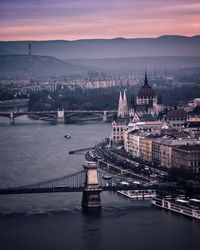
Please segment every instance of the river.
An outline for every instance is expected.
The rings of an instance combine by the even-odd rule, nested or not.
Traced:
[[[0,196],[0,235],[1,249],[32,250],[56,249],[79,250],[108,250],[112,249],[119,250],[144,250],[158,249],[165,250],[178,250],[199,249],[200,222],[192,219],[153,207],[148,201],[132,201],[112,192],[101,192],[102,207],[101,214],[86,214],[81,211],[81,193],[67,193],[20,195]],[[38,182],[65,175],[81,170],[81,165],[84,160],[84,154],[68,155],[70,150],[92,146],[110,135],[111,124],[94,123],[94,124],[53,125],[40,121],[33,121],[25,116],[17,118],[15,126],[10,126],[7,118],[0,118],[0,187],[23,185]],[[72,136],[69,140],[63,139],[66,132]]]

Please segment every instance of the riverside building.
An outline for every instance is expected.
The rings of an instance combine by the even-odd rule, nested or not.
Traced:
[[[149,162],[153,162],[158,165],[169,168],[178,167],[182,164],[182,167],[187,167],[192,166],[194,172],[198,173],[200,166],[200,158],[196,156],[192,156],[194,158],[192,163],[188,163],[188,156],[190,159],[191,154],[195,154],[199,153],[200,142],[199,138],[193,138],[175,137],[173,133],[165,135],[159,134],[154,133],[147,130],[126,130],[124,134],[124,149],[133,156]],[[183,162],[180,163],[181,159],[181,150],[186,146],[191,150],[186,152],[185,157],[182,158],[186,161],[184,166]]]
[[[182,145],[178,147],[173,149],[173,155],[172,153],[173,161],[173,166],[179,168],[183,168],[190,169],[195,173],[200,173],[200,144],[192,145],[188,145]]]
[[[142,125],[143,127],[145,121],[152,122],[149,124],[145,124],[151,128],[155,125],[156,126],[161,125],[164,123],[157,124],[159,123],[158,118],[159,114],[162,112],[163,106],[161,100],[161,98],[156,95],[154,91],[148,83],[147,74],[145,71],[145,76],[144,85],[140,89],[136,98],[136,104],[133,103],[133,107],[129,109],[126,96],[126,90],[124,90],[123,95],[120,90],[118,109],[118,112],[116,117],[112,124],[112,131],[111,138],[114,143],[123,143],[125,137],[127,136],[125,131],[129,129],[130,126],[134,126],[138,122],[142,122],[142,124],[137,124],[138,126]],[[129,128],[128,126],[129,123]]]

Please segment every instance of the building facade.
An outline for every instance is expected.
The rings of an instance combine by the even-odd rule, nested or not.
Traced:
[[[129,121],[129,113],[127,101],[126,94],[126,90],[124,90],[123,94],[123,98],[120,90],[120,92],[118,108],[117,116],[113,122],[112,123],[112,127],[111,140],[115,143],[121,143],[121,145],[124,141],[124,132],[127,128],[127,125]]]
[[[190,169],[194,172],[196,173],[200,173],[200,145],[183,145],[173,149],[173,166],[179,168],[183,168]]]
[[[127,121],[125,119],[121,119],[119,117],[117,120],[112,122],[112,131],[111,140],[115,143],[123,143],[124,141],[124,132],[127,128]]]
[[[174,109],[168,112],[168,113],[165,119],[166,119],[166,120],[171,128],[179,130],[181,130],[183,125],[186,123],[187,117],[187,112],[183,109],[179,108],[181,109]]]
[[[117,115],[115,119],[112,124],[112,128],[111,139],[114,143],[123,143],[124,136],[127,137],[128,135],[123,135],[124,131],[128,129],[127,125],[131,122],[138,125],[139,127],[145,124],[150,129],[154,126],[158,126],[163,125],[163,123],[155,120],[154,117],[157,117],[162,111],[163,107],[160,98],[156,95],[154,91],[148,83],[147,74],[145,71],[145,76],[144,85],[140,89],[136,98],[136,103],[133,108],[129,110],[127,100],[126,94],[126,90],[124,90],[123,95],[121,91],[120,91]],[[127,148],[127,145],[124,146]],[[149,124],[146,123],[149,122]]]

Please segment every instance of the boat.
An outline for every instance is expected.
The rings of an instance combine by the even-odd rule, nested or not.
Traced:
[[[133,181],[133,184],[140,185],[142,183],[139,181]]]
[[[102,179],[108,180],[112,179],[112,176],[108,175],[105,175],[101,177],[104,178]]]
[[[166,197],[154,197],[156,198],[152,199],[152,204],[157,207],[161,208],[174,212],[188,216],[196,219],[200,219],[200,200],[196,199],[184,199],[177,197],[178,198]]]
[[[127,186],[131,185],[130,184],[129,182],[125,181],[121,181],[121,184]]]
[[[71,135],[67,134],[63,137],[66,139],[70,139],[71,137]]]
[[[156,197],[156,193],[155,190],[127,190],[119,191],[119,190],[116,192],[130,199],[137,199],[142,200],[147,199],[151,199],[155,197]]]

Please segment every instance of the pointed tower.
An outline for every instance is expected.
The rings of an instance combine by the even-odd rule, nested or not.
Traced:
[[[147,72],[145,69],[145,76],[144,85],[148,85]]]
[[[146,70],[145,73],[144,85],[139,89],[138,94],[136,100],[136,104],[139,105],[146,105],[150,104],[155,97],[156,96],[154,91],[148,83],[147,74]]]
[[[128,106],[126,95],[126,90],[125,88],[123,95],[123,110],[124,116],[128,116],[129,115]]]
[[[118,106],[118,110],[117,117],[123,117],[123,112],[124,114],[123,109],[123,103],[122,94],[120,90],[119,102]]]

